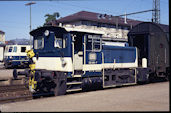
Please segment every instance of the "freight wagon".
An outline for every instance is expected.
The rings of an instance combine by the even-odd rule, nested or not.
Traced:
[[[169,79],[170,64],[168,63],[170,62],[169,55],[169,26],[161,24],[158,24],[150,22],[142,22],[134,27],[128,34],[128,41],[130,45],[130,46],[137,47],[139,51],[138,50],[139,58],[139,64],[137,65],[141,66],[141,59],[144,58],[148,59],[147,62],[147,66],[149,69],[150,73],[149,73],[151,78],[153,78],[157,77],[164,78],[162,77]]]

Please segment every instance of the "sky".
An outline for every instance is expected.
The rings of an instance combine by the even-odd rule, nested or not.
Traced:
[[[36,29],[37,27],[42,26],[45,22],[46,17],[43,17],[47,14],[53,14],[54,12],[58,12],[60,13],[60,17],[64,17],[78,12],[81,11],[87,11],[111,15],[115,16],[127,13],[129,13],[141,11],[152,9],[153,5],[153,0],[41,0],[35,0],[33,1],[37,3],[31,6],[31,13],[32,29]],[[29,39],[30,37],[29,33],[30,31],[30,10],[29,6],[24,5],[30,2],[30,0],[24,0],[12,1],[0,0],[0,30],[5,32],[5,38],[7,42],[7,40],[16,39],[23,39],[21,38]],[[168,0],[160,0],[160,23],[169,25],[169,7]],[[151,21],[152,16],[152,12],[147,12],[145,13],[144,13],[133,15],[128,16],[127,18],[144,21]]]

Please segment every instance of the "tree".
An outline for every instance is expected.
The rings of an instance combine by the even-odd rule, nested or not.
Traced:
[[[53,13],[51,16],[51,14],[47,14],[43,17],[47,17],[45,20],[45,21],[44,25],[48,25],[48,23],[55,21],[59,16],[60,18],[60,14],[57,12]]]

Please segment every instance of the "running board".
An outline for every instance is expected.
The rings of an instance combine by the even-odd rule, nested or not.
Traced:
[[[77,91],[81,91],[83,89],[81,88],[77,89],[72,89],[66,90],[66,92],[70,92]]]
[[[68,83],[67,84],[67,85],[71,85],[78,84],[82,84],[82,82],[70,82]]]

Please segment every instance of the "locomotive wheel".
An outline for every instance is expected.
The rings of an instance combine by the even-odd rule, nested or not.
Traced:
[[[153,74],[150,74],[148,78],[148,82],[152,83],[155,82],[156,78],[155,76],[157,75],[155,73],[151,73]]]
[[[32,95],[34,99],[39,98],[46,95],[43,94],[48,94],[48,90],[47,86],[48,84],[46,80],[47,79],[43,80],[42,81],[37,83],[36,93],[35,91]]]
[[[143,83],[147,84],[150,83],[150,74],[145,75],[147,76],[147,80]]]
[[[41,93],[39,92],[34,92],[36,93],[32,93],[33,100],[34,99],[36,99],[41,97]]]
[[[55,96],[64,95],[66,92],[66,87],[67,89],[66,82],[66,75],[65,77],[64,73],[60,72],[56,72],[56,76],[57,76],[54,80],[54,81],[56,85],[56,87],[54,89],[54,94]]]
[[[15,68],[13,71],[13,78],[16,79],[17,79],[18,76],[17,71]]]

